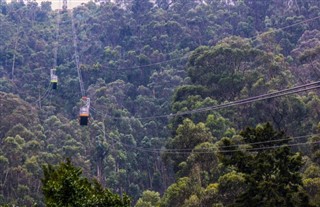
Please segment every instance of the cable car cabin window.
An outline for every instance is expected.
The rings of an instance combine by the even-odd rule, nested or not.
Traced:
[[[89,111],[87,107],[84,107],[80,108],[80,116],[89,116]]]

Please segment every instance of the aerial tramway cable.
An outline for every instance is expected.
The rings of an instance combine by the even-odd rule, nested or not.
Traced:
[[[72,29],[73,39],[74,55],[75,61],[78,77],[80,87],[80,91],[82,96],[82,98],[81,102],[82,106],[80,106],[79,115],[79,124],[82,125],[88,125],[90,114],[90,98],[88,97],[86,97],[86,92],[84,88],[84,85],[80,68],[80,63],[77,45],[78,45],[77,41],[77,37],[74,19],[73,17],[73,13],[71,10],[70,14]]]
[[[80,88],[81,93],[82,97],[85,97],[85,91],[82,77],[80,67],[79,55],[77,49],[77,38],[75,26],[73,15],[73,12],[70,12],[70,15],[72,27],[73,38],[74,54],[75,62],[78,75],[78,77]]]
[[[58,55],[59,41],[60,23],[60,11],[57,11],[56,29],[56,33],[53,54],[53,67],[54,68],[50,69],[50,82],[46,90],[43,95],[39,97],[36,101],[32,102],[35,103],[40,104],[42,100],[46,99],[50,94],[52,89],[56,89],[56,85],[58,80],[57,74],[56,76],[55,72],[58,65]]]
[[[56,38],[54,52],[54,62],[53,67],[50,71],[50,75],[51,79],[52,89],[57,89],[58,79],[58,77],[56,73],[58,64],[58,57],[59,41],[60,23],[60,11],[58,11],[57,14],[57,23]]]

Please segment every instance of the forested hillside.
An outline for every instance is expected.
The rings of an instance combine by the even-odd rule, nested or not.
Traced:
[[[68,158],[90,179],[96,178],[103,186],[120,195],[127,194],[131,199],[131,205],[136,207],[263,206],[320,206],[320,99],[319,95],[320,61],[320,0],[115,0],[83,4],[71,10],[52,10],[49,2],[37,3],[33,1],[6,3],[0,0],[0,205],[45,206],[41,180],[44,176],[42,166],[48,164],[53,165],[63,162]],[[80,126],[78,118],[82,95],[91,98],[89,126]],[[50,81],[50,69],[55,69],[58,77],[58,88],[53,90]]]

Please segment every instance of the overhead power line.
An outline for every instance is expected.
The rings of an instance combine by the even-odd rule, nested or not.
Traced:
[[[264,32],[261,33],[248,38],[246,39],[255,39],[260,36],[266,34],[275,33],[276,31],[283,30],[293,27],[297,26],[298,25],[308,23],[314,21],[318,19],[320,19],[320,15],[315,17],[301,21],[290,25],[278,28],[276,28],[273,30],[268,31]],[[116,68],[119,70],[128,70],[141,68],[148,67],[161,64],[170,62],[180,60],[189,58],[189,57],[192,52],[185,53],[182,57],[170,59],[169,60],[157,62],[145,65],[137,66],[133,67],[121,68]]]
[[[278,28],[270,28],[275,30],[271,30],[260,33],[249,38],[247,39],[254,39],[262,35],[266,34],[275,33],[276,31],[283,30],[293,27],[297,26],[298,25],[308,23],[314,21],[318,19],[320,19],[320,15],[318,15],[318,16],[304,20],[285,26]]]
[[[145,65],[138,66],[132,67],[121,68],[117,68],[117,70],[130,70],[135,69],[148,67],[152,66],[159,65],[166,63],[171,62],[178,60],[186,59],[189,58],[189,57],[191,53],[192,52],[189,52],[187,53],[182,57],[170,59],[163,61],[153,63]]]
[[[235,144],[224,146],[220,146],[218,147],[224,150],[230,148],[241,147],[250,146],[248,145],[255,146],[253,145],[271,144],[276,144],[280,142],[288,141],[288,142],[296,140],[304,139],[315,136],[320,136],[320,133],[316,134],[312,134],[300,136],[294,137],[290,137],[278,139],[262,141],[260,141],[248,143]],[[183,149],[166,149],[166,151],[182,152],[185,151],[190,152],[196,149],[192,148],[185,148]],[[201,148],[201,150],[205,150],[208,148]],[[208,149],[210,149],[209,147]]]
[[[180,112],[173,114],[168,114],[151,116],[143,117],[116,117],[110,116],[106,113],[103,113],[96,110],[92,107],[95,112],[106,117],[114,119],[124,119],[133,118],[141,120],[151,119],[168,118],[176,117],[181,116],[210,111],[222,109],[230,107],[234,107],[246,104],[254,103],[254,102],[266,100],[289,95],[302,92],[316,89],[320,88],[320,81],[309,83],[298,86],[273,92],[260,95],[234,101],[228,103],[224,103],[219,105],[212,106],[199,108],[197,109]]]
[[[279,28],[281,30],[282,30],[296,26],[301,24],[308,23],[315,20],[320,19],[320,15],[318,16],[304,20],[301,21],[290,25]]]
[[[206,107],[193,110],[184,112],[177,112],[179,113],[167,115],[167,117],[171,117],[180,116],[191,114],[204,112],[214,110],[221,109],[234,106],[238,106],[264,100],[275,98],[292,94],[302,92],[319,88],[320,87],[319,82],[320,81],[309,84],[307,84],[292,88],[278,91],[276,92],[261,95],[235,101],[228,103],[210,107]],[[311,86],[314,85],[316,86]]]
[[[249,39],[254,39],[264,34],[266,34],[275,33],[276,31],[283,30],[302,24],[308,23],[314,21],[318,19],[320,19],[320,15],[318,15],[318,16],[304,20],[300,21],[296,23],[278,28],[274,28],[274,30],[266,31],[253,36],[246,38]],[[168,60],[156,62],[144,65],[137,66],[131,67],[121,67],[115,69],[119,70],[130,70],[135,69],[148,67],[162,64],[179,60],[188,59],[191,53],[192,52],[187,52],[189,53],[185,53],[182,57],[174,58]]]
[[[174,151],[170,151],[166,152],[165,150],[159,152],[162,152],[160,153],[173,154],[191,154],[189,153],[198,154],[205,154],[222,153],[226,153],[241,152],[246,151],[250,152],[254,152],[266,150],[277,149],[283,147],[293,147],[307,145],[311,145],[320,144],[320,141],[316,141],[314,142],[307,142],[299,143],[287,144],[279,145],[269,146],[254,148],[248,148],[229,150],[222,150],[211,148],[204,148],[200,150],[198,150],[194,149],[193,151],[189,152]],[[210,151],[211,149],[211,153]]]
[[[38,103],[38,104],[43,100],[47,98],[50,94],[52,89],[51,84],[52,83],[50,83],[47,88],[46,91],[42,94],[44,95],[42,95],[36,100],[31,103],[31,104],[35,104]]]
[[[284,139],[279,139],[263,141],[258,142],[246,143],[237,144],[226,146],[221,146],[220,149],[216,148],[184,149],[172,149],[160,148],[162,149],[156,148],[147,148],[139,147],[127,144],[120,141],[111,137],[108,137],[108,139],[120,144],[125,147],[142,152],[154,153],[177,154],[191,154],[189,153],[197,154],[201,154],[224,153],[228,153],[244,151],[253,151],[251,152],[257,151],[273,149],[275,149],[286,146],[289,147],[308,145],[320,144],[320,141],[308,142],[301,142],[289,144],[285,144],[269,146],[257,147],[252,147],[252,145],[276,143],[277,142],[287,141],[306,138],[316,136],[320,136],[320,134],[309,134],[311,135],[306,135],[294,137]],[[231,147],[247,147],[245,146],[250,146],[253,148],[245,148],[231,149],[229,150],[224,148]],[[97,123],[96,127],[103,131],[103,130]]]

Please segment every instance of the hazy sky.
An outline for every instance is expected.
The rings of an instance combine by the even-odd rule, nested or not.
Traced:
[[[85,3],[91,1],[89,0],[67,0],[68,2],[68,9],[74,8],[75,7],[81,5],[81,3]],[[52,2],[52,9],[54,10],[60,8],[61,10],[62,6],[62,0],[50,0],[48,1]],[[37,2],[41,2],[43,0],[37,0]]]
[[[61,10],[62,6],[62,0],[36,0],[36,3],[37,1],[40,6],[40,2],[45,1],[53,2],[52,3],[52,9],[54,10],[60,8]],[[68,9],[70,9],[75,7],[81,5],[81,3],[85,3],[91,1],[89,0],[67,0],[68,2]],[[7,2],[11,2],[13,0],[7,0]]]

